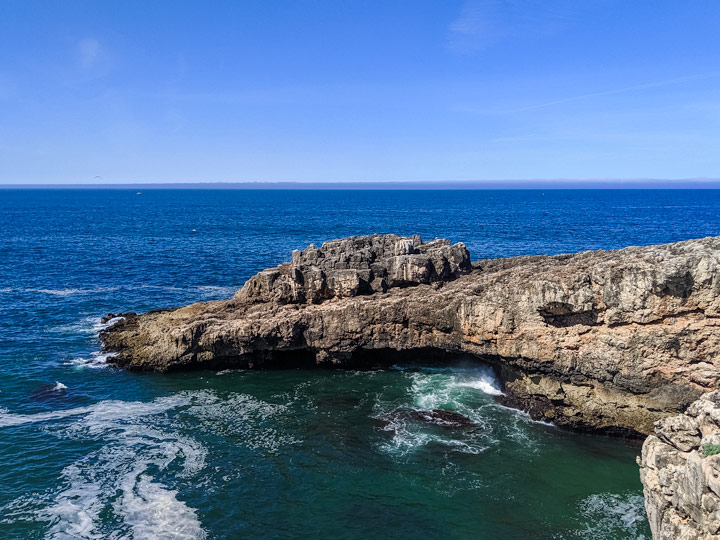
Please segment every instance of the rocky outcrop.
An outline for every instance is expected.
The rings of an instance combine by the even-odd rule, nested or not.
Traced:
[[[240,303],[321,303],[325,300],[384,292],[391,287],[404,287],[452,280],[471,270],[469,253],[463,244],[451,245],[450,241],[438,239],[424,244],[418,235],[408,238],[391,235],[374,235],[330,241],[317,248],[313,245],[302,251],[295,250],[292,254],[292,260],[275,268],[263,271],[250,279],[235,297]]]
[[[704,395],[690,406],[684,415],[668,417],[656,423],[654,433],[645,440],[639,461],[645,496],[645,504],[654,540],[720,540],[720,392],[716,391]]]
[[[524,257],[479,261],[471,266],[465,246],[444,241],[422,242],[419,237],[375,236],[337,240],[293,254],[291,262],[252,277],[232,300],[203,303],[126,318],[101,334],[106,352],[114,352],[113,362],[134,370],[168,370],[228,367],[370,366],[401,361],[472,359],[492,363],[504,384],[504,403],[526,409],[535,417],[568,427],[639,435],[651,432],[655,421],[681,412],[703,393],[717,388],[720,372],[720,237],[663,245],[581,253],[573,255]]]

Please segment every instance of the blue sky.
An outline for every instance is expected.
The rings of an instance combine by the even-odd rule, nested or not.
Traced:
[[[720,170],[720,1],[615,0],[255,1],[212,2],[3,0],[0,4],[0,184],[35,183],[234,181],[451,181],[496,179],[719,178]]]

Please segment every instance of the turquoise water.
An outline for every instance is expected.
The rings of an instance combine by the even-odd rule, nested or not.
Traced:
[[[228,297],[253,273],[288,258],[291,249],[351,234],[393,232],[466,241],[473,258],[536,253],[552,253],[671,241],[720,233],[720,194],[714,191],[390,192],[147,191],[138,196],[134,191],[0,191],[0,323],[3,333],[0,350],[0,538],[467,538],[606,539],[649,538],[635,458],[640,448],[621,440],[566,432],[494,403],[497,384],[490,370],[482,366],[423,367],[401,366],[385,371],[213,371],[171,375],[133,374],[107,367],[98,351],[99,317],[110,311],[135,311]],[[442,427],[403,413],[411,409],[457,411],[474,422],[471,427]]]

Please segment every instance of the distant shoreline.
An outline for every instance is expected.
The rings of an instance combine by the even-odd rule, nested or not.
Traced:
[[[426,182],[235,182],[141,183],[106,183],[46,184],[0,184],[0,189],[84,189],[88,190],[105,189],[118,189],[153,190],[157,189],[246,190],[521,190],[544,189],[551,190],[574,189],[720,189],[720,179],[651,180],[641,179],[629,180],[509,180]]]

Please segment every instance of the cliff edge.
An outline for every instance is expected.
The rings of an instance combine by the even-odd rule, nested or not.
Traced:
[[[716,391],[703,396],[689,407],[685,414],[666,418],[657,422],[654,433],[648,437],[643,445],[642,456],[638,461],[645,494],[645,505],[654,540],[720,540],[720,392]]]

